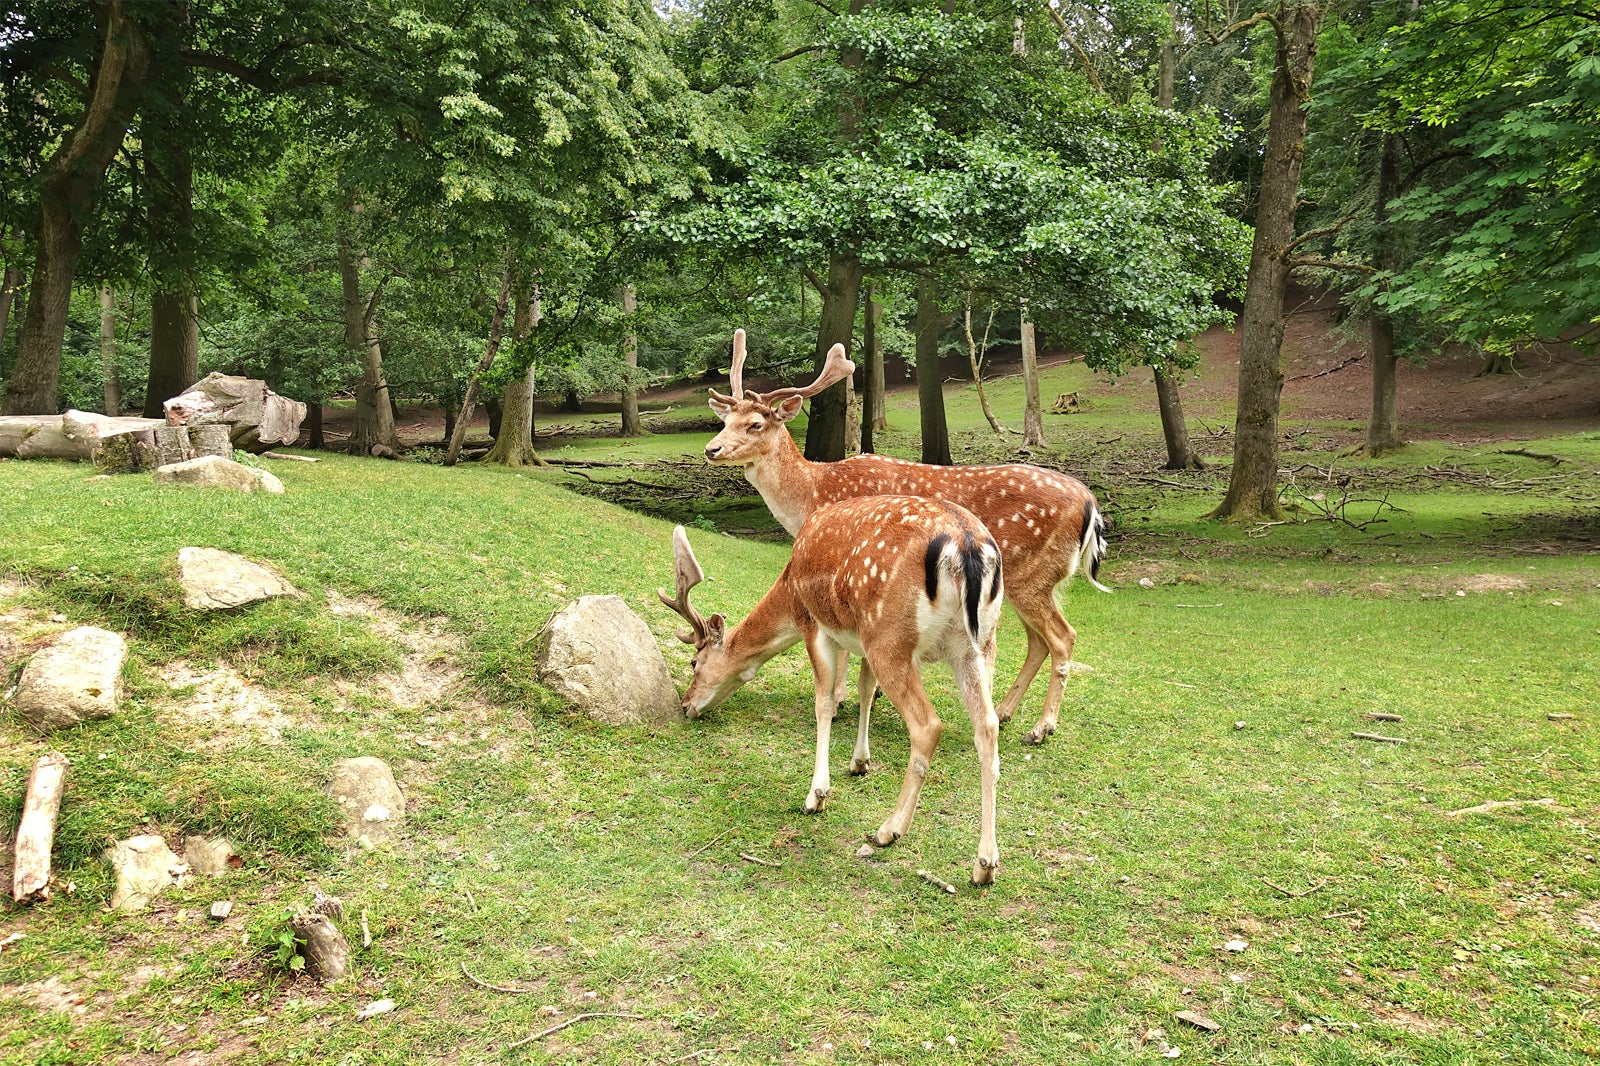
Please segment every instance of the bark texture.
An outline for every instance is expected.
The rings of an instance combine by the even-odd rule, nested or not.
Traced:
[[[17,355],[0,414],[40,414],[56,412],[61,353],[76,266],[82,252],[84,228],[95,207],[106,170],[122,142],[148,62],[148,48],[141,29],[127,17],[122,0],[111,0],[97,11],[102,27],[100,52],[89,84],[84,114],[44,167],[38,208],[36,255]]]
[[[915,324],[915,359],[918,387],[921,430],[921,463],[949,466],[952,462],[939,363],[939,343],[946,319],[939,306],[937,287],[933,280],[925,277],[918,280]]]
[[[964,304],[963,327],[968,349],[969,365],[982,412],[992,431],[998,436],[1004,435],[1004,428],[993,414],[984,388],[982,374],[983,364],[994,316],[994,310],[992,304],[981,347],[975,339],[972,330],[971,293]]]
[[[1370,355],[1372,362],[1372,393],[1365,452],[1373,458],[1401,448],[1402,443],[1398,429],[1396,363],[1393,318],[1375,303],[1369,323]],[[1388,205],[1399,193],[1399,166],[1402,143],[1397,135],[1387,132],[1383,137],[1374,207],[1375,240],[1374,265],[1379,271],[1391,271],[1397,266]]]
[[[16,294],[23,284],[25,279],[21,269],[8,265],[0,276],[0,377],[4,377],[5,369],[4,351],[7,329]]]
[[[1314,3],[1283,4],[1277,22],[1277,59],[1270,95],[1269,126],[1253,245],[1240,324],[1240,358],[1234,456],[1227,495],[1211,517],[1242,521],[1283,517],[1278,498],[1278,419],[1283,378],[1281,347],[1284,325],[1283,303],[1289,272],[1287,249],[1293,240],[1311,82],[1322,8]]]
[[[374,323],[382,288],[381,283],[365,301],[360,289],[360,265],[347,233],[341,230],[338,236],[337,255],[342,287],[342,306],[347,347],[355,353],[363,367],[363,378],[356,390],[356,415],[347,450],[354,455],[370,455],[375,445],[397,451],[399,446],[382,363],[382,354]]]
[[[882,341],[882,306],[875,298],[871,284],[866,286],[866,305],[863,329],[864,367],[864,382],[862,412],[861,451],[867,453],[875,452],[874,433],[888,429],[885,413],[885,377]]]
[[[103,407],[105,415],[114,416],[120,415],[121,401],[121,392],[118,368],[115,359],[116,338],[115,333],[115,296],[110,286],[104,286],[99,290],[100,322],[99,340],[103,379]]]
[[[166,16],[151,40],[151,91],[141,112],[140,128],[146,160],[144,189],[147,205],[150,269],[156,286],[151,297],[150,361],[143,416],[162,417],[163,402],[181,394],[197,381],[199,340],[193,221],[193,169],[191,151],[193,120],[187,106],[189,75],[181,57],[189,35],[187,1],[165,7]]]
[[[863,272],[861,264],[848,254],[830,254],[828,277],[822,287],[822,299],[816,347],[816,371],[820,373],[826,361],[826,354],[834,343],[843,344],[847,355],[853,350],[853,332]],[[844,459],[846,452],[845,422],[849,416],[846,384],[841,381],[811,398],[804,455],[811,461],[829,462]]]
[[[529,465],[545,465],[538,455],[533,442],[536,367],[531,362],[525,374],[506,382],[499,433],[495,437],[495,443],[482,462],[517,467]],[[536,297],[525,296],[516,300],[512,331],[513,338],[520,342],[528,337],[535,323]]]
[[[1025,395],[1024,418],[1024,445],[1030,447],[1043,447],[1045,443],[1040,398],[1035,324],[1027,316],[1026,304],[1021,310],[1021,348]]]
[[[630,370],[638,368],[638,340],[633,321],[637,306],[635,289],[631,283],[621,286],[620,300],[625,322],[623,342],[623,362]],[[629,386],[623,389],[621,408],[622,435],[627,438],[645,435],[646,431],[639,414],[637,388]]]
[[[481,384],[481,378],[493,365],[503,336],[505,316],[508,308],[512,278],[508,269],[502,280],[501,290],[491,317],[489,335],[484,352],[476,369],[469,379],[458,415],[447,445],[444,460],[444,465],[453,466],[458,461],[467,428],[471,422]]]

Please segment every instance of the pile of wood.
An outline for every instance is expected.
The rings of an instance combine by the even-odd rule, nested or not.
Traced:
[[[121,418],[71,410],[61,415],[0,416],[0,457],[69,459],[94,462],[102,471],[113,473],[135,473],[212,454],[231,459],[234,448],[260,453],[278,444],[291,444],[298,438],[307,405],[273,393],[262,380],[212,373],[179,396],[164,402],[165,419]]]

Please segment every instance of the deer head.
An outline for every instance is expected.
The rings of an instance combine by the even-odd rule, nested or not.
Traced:
[[[734,334],[732,367],[730,373],[730,396],[711,390],[709,404],[725,427],[705,448],[706,459],[717,464],[747,464],[769,449],[783,430],[778,427],[796,417],[804,401],[854,373],[856,365],[847,358],[842,344],[834,344],[828,351],[822,371],[811,385],[776,389],[766,393],[746,392],[741,381],[746,355],[745,330],[739,328]]]
[[[682,700],[682,710],[686,717],[694,718],[724,702],[755,674],[759,661],[742,659],[732,652],[724,616],[716,613],[705,619],[689,602],[690,591],[704,579],[704,574],[691,548],[684,527],[677,526],[673,536],[675,563],[676,597],[671,597],[658,589],[659,599],[689,623],[690,629],[679,631],[679,639],[696,647],[692,662],[693,678]]]

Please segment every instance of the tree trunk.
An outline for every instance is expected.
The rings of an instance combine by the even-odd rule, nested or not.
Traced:
[[[1372,367],[1372,393],[1366,445],[1367,455],[1377,457],[1397,449],[1403,445],[1398,432],[1396,366],[1393,319],[1381,306],[1374,303],[1369,326]],[[1375,237],[1374,266],[1381,271],[1392,271],[1397,265],[1388,205],[1399,193],[1399,166],[1402,144],[1399,135],[1384,133],[1374,208]]]
[[[1037,359],[1035,324],[1027,317],[1027,310],[1025,302],[1020,308],[1021,330],[1021,348],[1025,395],[1024,408],[1024,447],[1043,447],[1045,443],[1042,417]]]
[[[351,455],[370,455],[374,446],[380,445],[395,451],[399,446],[392,410],[387,398],[388,387],[383,375],[382,354],[374,323],[375,315],[382,288],[382,282],[364,303],[360,289],[360,267],[346,232],[341,228],[337,240],[337,256],[341,279],[346,345],[363,364],[363,378],[356,391],[356,413],[348,450]]]
[[[1205,465],[1192,446],[1181,401],[1178,379],[1164,365],[1153,368],[1161,420],[1167,451],[1167,459],[1163,470],[1204,469]]]
[[[4,356],[6,332],[16,292],[23,284],[24,276],[19,269],[8,265],[0,276],[0,378],[4,378],[6,365]]]
[[[483,404],[488,420],[488,431],[491,439],[497,441],[500,435],[504,412],[504,408],[500,398],[496,397],[486,397]]]
[[[324,429],[324,408],[321,400],[314,400],[307,403],[308,423],[308,448],[315,450],[321,450],[325,448]]]
[[[143,416],[161,418],[164,401],[182,394],[198,380],[198,327],[193,219],[192,116],[187,112],[188,74],[180,55],[189,42],[187,3],[161,6],[166,17],[151,42],[153,91],[141,113],[140,129],[147,164],[144,170],[149,238],[149,261],[154,287],[151,298],[150,357]]]
[[[1486,351],[1480,367],[1475,376],[1479,377],[1502,374],[1511,374],[1516,372],[1518,368],[1518,359],[1514,353],[1501,351]]]
[[[470,424],[475,406],[482,376],[491,368],[496,357],[503,334],[505,316],[509,302],[512,279],[509,267],[503,276],[501,290],[491,317],[488,339],[485,350],[476,369],[468,381],[460,410],[446,449],[444,464],[452,467],[458,460],[465,434]]]
[[[637,308],[634,286],[630,283],[621,287],[620,297],[625,323],[623,339],[623,361],[630,371],[638,369],[638,341],[633,318]],[[623,388],[621,409],[622,437],[644,436],[647,432],[641,420],[638,407],[638,390],[630,384]]]
[[[573,413],[581,413],[582,409],[582,399],[575,389],[566,389],[563,394],[563,410]]]
[[[1153,367],[1159,410],[1167,452],[1167,460],[1163,468],[1171,470],[1204,469],[1204,464],[1193,448],[1187,429],[1178,380],[1164,363]],[[1176,57],[1176,3],[1168,3],[1168,30],[1160,46],[1159,89],[1158,106],[1168,110],[1174,108]]]
[[[482,461],[487,463],[516,467],[545,464],[536,451],[533,439],[534,426],[533,411],[534,407],[535,367],[531,360],[524,375],[510,380],[506,384],[500,433],[496,437],[494,446]],[[512,337],[519,343],[527,339],[534,325],[535,299],[524,295],[516,300],[513,318]]]
[[[198,380],[198,323],[196,298],[168,288],[151,296],[151,355],[143,413],[145,417],[161,417],[163,401],[179,396]]]
[[[820,374],[828,351],[836,342],[843,345],[847,355],[853,350],[853,332],[863,274],[863,267],[850,253],[830,254],[828,276],[823,287],[816,348],[816,372]],[[823,462],[837,461],[845,457],[846,447],[845,425],[849,416],[846,385],[840,381],[811,398],[804,455],[809,460]]]
[[[1240,358],[1234,456],[1227,495],[1211,517],[1243,522],[1283,517],[1278,498],[1278,418],[1283,377],[1280,352],[1284,326],[1284,297],[1290,271],[1287,250],[1294,238],[1295,220],[1313,66],[1322,11],[1318,5],[1307,3],[1285,8],[1278,32],[1278,59],[1272,83],[1267,146],[1264,156],[1256,226],[1240,328]]]
[[[100,316],[100,350],[103,378],[104,413],[111,416],[119,416],[121,407],[121,394],[118,368],[115,359],[116,338],[115,329],[115,299],[111,286],[103,286],[99,292]]]
[[[889,428],[886,413],[886,389],[883,344],[883,306],[874,296],[869,286],[864,327],[864,345],[867,368],[865,381],[866,391],[863,413],[864,425],[875,431],[886,432]],[[873,450],[864,443],[863,450]],[[864,433],[863,440],[868,440]]]
[[[918,387],[921,430],[921,461],[928,464],[951,465],[952,461],[939,364],[939,343],[946,319],[938,304],[938,291],[932,278],[922,277],[917,284],[917,307],[915,319],[915,359]]]
[[[121,145],[137,94],[133,91],[144,78],[148,55],[142,30],[126,16],[122,0],[108,0],[96,16],[104,19],[100,50],[88,90],[88,100],[80,123],[63,137],[41,175],[36,252],[20,341],[0,414],[52,413],[56,412],[60,362],[75,271],[82,249],[84,226],[93,213],[106,170]]]
[[[991,429],[998,436],[1003,436],[1004,428],[993,414],[984,389],[982,376],[983,360],[986,351],[994,316],[994,309],[991,303],[989,319],[985,329],[981,352],[972,332],[971,309],[971,293],[969,292],[963,306],[963,326],[968,348],[969,364],[980,403],[981,410]]]

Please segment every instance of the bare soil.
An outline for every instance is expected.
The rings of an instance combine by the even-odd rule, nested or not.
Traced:
[[[1475,443],[1537,438],[1600,429],[1600,354],[1586,354],[1566,344],[1538,344],[1522,350],[1517,373],[1479,376],[1480,356],[1460,350],[1440,351],[1398,367],[1398,403],[1402,434],[1408,439]],[[1350,444],[1361,439],[1371,400],[1371,370],[1364,330],[1346,331],[1337,323],[1337,307],[1328,299],[1297,291],[1291,294],[1283,345],[1284,372],[1282,414],[1287,421],[1347,421]],[[1183,385],[1186,413],[1214,427],[1232,420],[1239,359],[1237,333],[1215,328],[1194,338],[1201,362]],[[1086,397],[1133,394],[1135,411],[1158,419],[1151,373],[1136,367],[1120,379],[1099,375]],[[397,427],[404,444],[411,445],[441,441],[444,412],[435,406],[403,407]],[[648,390],[640,399],[646,409],[701,402],[707,382],[677,382]],[[569,434],[594,435],[593,425],[562,424],[572,413],[542,402],[535,413],[541,441]],[[992,350],[985,377],[1020,373],[1020,353],[1013,345]],[[329,408],[324,425],[330,441],[348,434],[353,411]],[[914,391],[915,383],[897,360],[887,370],[891,393]],[[584,399],[583,414],[612,413],[620,409],[619,397],[603,395]],[[965,357],[944,359],[942,368],[950,377],[967,378]],[[468,438],[488,439],[488,418],[480,409],[472,423]],[[1040,363],[1048,367],[1073,360],[1071,353],[1047,350]],[[752,378],[747,385],[759,390],[779,383]],[[717,428],[708,415],[707,429]]]

